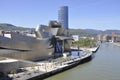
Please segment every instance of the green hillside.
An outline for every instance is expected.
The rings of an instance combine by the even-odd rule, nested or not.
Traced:
[[[31,28],[25,28],[16,26],[11,24],[5,23],[0,23],[0,30],[11,31],[20,31],[29,30]]]
[[[112,34],[112,32],[116,32],[115,33],[120,35],[120,30],[104,30],[106,31],[92,29],[69,29],[69,34],[74,35],[80,35],[82,37],[86,36],[87,37],[96,36],[98,34]],[[11,31],[23,31],[30,30],[34,31],[34,28],[28,28],[17,26],[11,24],[5,23],[0,23],[0,30]]]
[[[90,32],[89,32],[85,30],[81,29],[70,29],[69,32],[69,34],[76,35],[80,35],[82,37],[86,36],[87,37],[96,36],[98,34]]]

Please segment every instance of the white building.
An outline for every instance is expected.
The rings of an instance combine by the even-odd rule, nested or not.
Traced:
[[[79,35],[72,35],[72,36],[74,40],[74,41],[78,41],[79,39]]]

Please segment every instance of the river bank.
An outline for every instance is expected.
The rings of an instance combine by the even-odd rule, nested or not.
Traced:
[[[113,44],[120,47],[120,43],[116,42],[111,43]]]
[[[34,63],[36,64],[34,64],[30,67],[26,67],[19,69],[23,71],[18,73],[17,72],[13,74],[8,74],[9,77],[13,80],[22,80],[20,79],[24,80],[28,79],[30,80],[43,79],[53,75],[64,71],[72,68],[78,65],[86,62],[91,60],[92,58],[93,53],[97,51],[99,49],[99,45],[98,47],[91,48],[87,48],[81,51],[81,50],[71,51],[70,55],[66,56],[68,55],[58,58],[52,58],[48,60],[40,61]],[[65,54],[67,53],[62,53]]]
[[[95,53],[95,58],[91,59],[93,60],[81,65],[78,65],[78,66],[74,68],[61,73],[53,76],[46,79],[44,80],[120,80],[120,69],[119,71],[120,65],[120,47],[114,45],[109,43],[102,43],[100,46],[99,50]]]
[[[52,59],[48,61],[38,62],[37,61],[37,66],[27,67],[24,69],[27,71],[20,73],[16,73],[15,75],[11,74],[8,75],[10,76],[12,80],[22,80],[20,79],[24,80],[28,79],[30,80],[43,79],[53,75],[64,71],[71,68],[77,66],[75,65],[79,65],[79,64],[90,60],[93,53],[91,51],[87,51],[83,54],[81,54],[77,56],[73,57],[74,56],[64,58],[64,57],[62,58]]]
[[[79,50],[83,51],[88,50],[94,53],[99,49],[100,45],[99,45],[95,47],[90,47],[92,48],[88,47],[79,47],[81,48],[77,47],[71,47],[71,50],[75,51]]]

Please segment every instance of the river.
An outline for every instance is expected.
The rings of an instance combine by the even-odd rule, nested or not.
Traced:
[[[94,54],[94,58],[90,61],[86,63],[82,64],[79,65],[73,68],[58,74],[52,76],[44,80],[120,80],[120,47],[118,47],[109,43],[104,43],[102,44],[101,45],[98,51]]]

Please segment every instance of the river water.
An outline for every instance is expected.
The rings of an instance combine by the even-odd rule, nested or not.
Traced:
[[[120,80],[120,47],[118,47],[109,43],[105,43],[101,44],[101,45],[98,51],[94,54],[94,58],[90,61],[86,63],[78,65],[78,66],[63,72],[52,76],[44,80]]]

